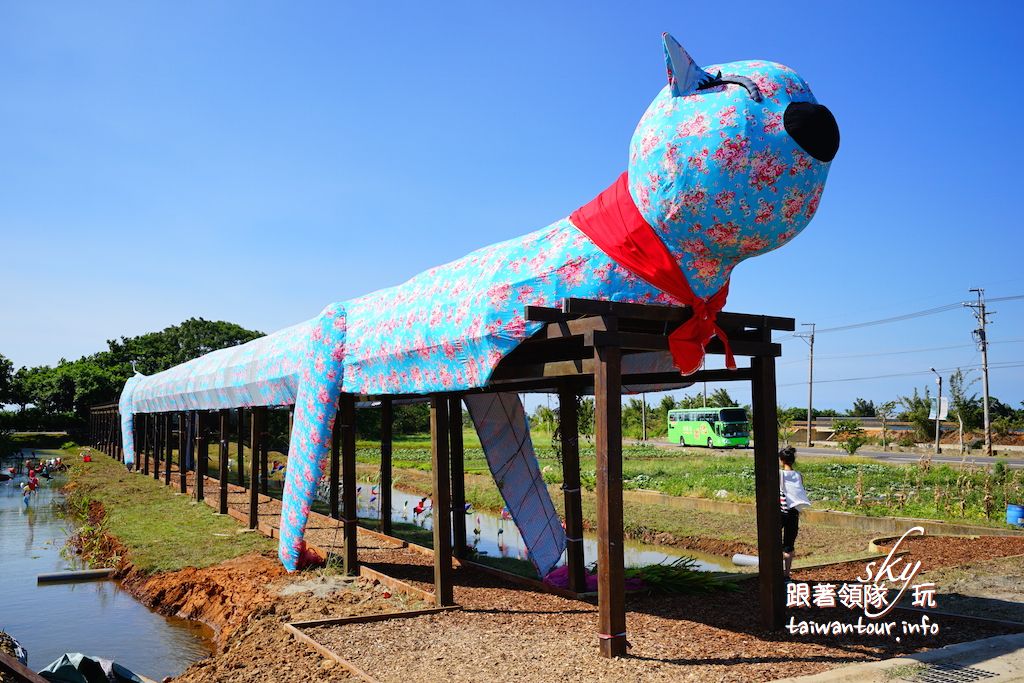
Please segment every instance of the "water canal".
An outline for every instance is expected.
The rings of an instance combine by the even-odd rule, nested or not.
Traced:
[[[473,509],[466,516],[467,540],[479,553],[494,557],[508,557],[527,560],[525,545],[513,521],[500,516]],[[737,571],[729,558],[663,546],[650,545],[628,540],[625,544],[625,566],[632,567],[671,562],[683,556],[695,558],[699,569],[707,571]],[[426,511],[418,515],[415,511],[423,496],[392,488],[392,521],[412,523],[427,529],[432,529],[432,517],[429,506],[429,500],[425,503]],[[358,499],[358,515],[360,519],[380,519],[380,499],[377,489],[370,483],[363,482],[359,484]],[[597,545],[595,536],[584,534],[584,563],[589,564],[597,561]]]
[[[3,570],[3,585],[0,600],[0,628],[19,640],[28,651],[30,668],[39,670],[66,652],[78,652],[113,660],[143,675],[156,680],[179,674],[192,663],[212,653],[208,630],[185,620],[164,617],[151,611],[112,581],[104,581],[36,586],[36,578],[39,574],[83,568],[62,556],[61,551],[70,532],[70,525],[58,515],[57,505],[63,498],[59,491],[64,479],[57,475],[51,480],[40,479],[40,487],[25,507],[19,484],[27,479],[23,471],[15,480],[0,483],[0,554]],[[39,457],[47,457],[44,451],[37,451]]]

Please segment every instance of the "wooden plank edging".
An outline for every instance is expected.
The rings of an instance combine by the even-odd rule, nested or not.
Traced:
[[[291,626],[300,629],[351,624],[370,623],[398,619],[414,618],[422,616],[427,616],[446,612],[462,610],[460,605],[425,608],[417,610],[410,610],[361,615],[294,622],[290,622]]]
[[[337,663],[358,679],[364,681],[364,683],[379,683],[378,681],[367,674],[352,663],[338,655],[309,636],[303,633],[297,628],[291,624],[287,623],[283,625],[286,632],[290,633],[295,639],[307,645],[312,648],[324,657]]]

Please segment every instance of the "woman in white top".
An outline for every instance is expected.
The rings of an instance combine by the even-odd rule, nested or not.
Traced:
[[[784,565],[784,576],[789,581],[794,553],[794,547],[799,528],[799,512],[811,505],[800,473],[792,468],[795,462],[796,452],[794,447],[788,447],[779,451],[780,471],[780,501],[782,525],[782,545]]]

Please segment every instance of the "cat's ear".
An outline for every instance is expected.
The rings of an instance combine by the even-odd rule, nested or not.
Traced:
[[[694,61],[686,51],[668,32],[662,34],[668,78],[668,83],[671,89],[672,96],[676,97],[693,93],[701,86],[713,80],[713,76],[696,65]]]

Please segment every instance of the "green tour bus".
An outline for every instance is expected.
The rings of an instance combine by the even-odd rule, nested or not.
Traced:
[[[668,442],[682,445],[700,445],[710,447],[749,447],[748,417],[745,408],[733,406],[731,407],[711,407],[692,409],[676,409],[668,411]]]

